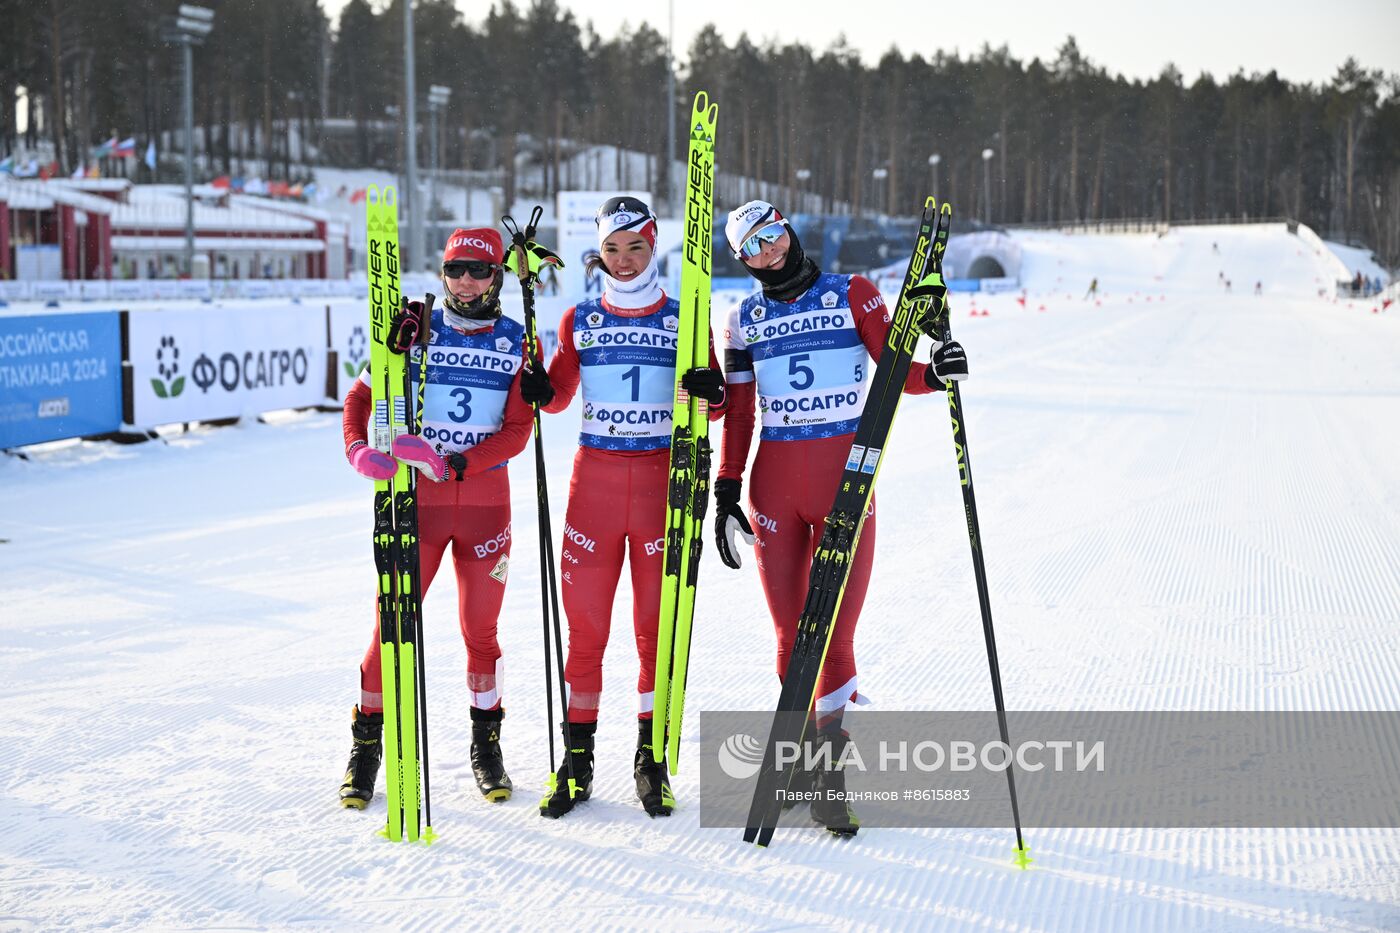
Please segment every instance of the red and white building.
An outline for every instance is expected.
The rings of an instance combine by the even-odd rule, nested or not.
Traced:
[[[183,186],[135,185],[125,179],[15,180],[0,178],[0,279],[149,279],[178,277],[184,261],[186,209]],[[225,189],[204,185],[194,187],[194,277],[221,280],[273,278],[343,279],[349,267],[349,239],[347,226],[331,214],[301,203],[234,194]]]

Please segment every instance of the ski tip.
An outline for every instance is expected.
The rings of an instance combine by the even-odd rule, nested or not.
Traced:
[[[1013,849],[1013,864],[1024,870],[1028,869],[1033,861],[1030,857],[1030,851],[1028,847],[1023,844]]]
[[[378,204],[382,196],[378,185],[372,184],[368,184],[365,190],[367,204]]]
[[[695,114],[703,114],[709,109],[710,105],[708,95],[706,91],[702,90],[697,92],[694,99],[693,110]]]

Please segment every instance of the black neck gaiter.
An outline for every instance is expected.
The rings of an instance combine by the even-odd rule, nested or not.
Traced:
[[[761,283],[765,297],[779,301],[790,302],[805,293],[820,275],[820,270],[812,260],[806,256],[796,232],[789,226],[788,231],[791,243],[783,265],[776,269],[757,269],[744,265],[748,273]]]

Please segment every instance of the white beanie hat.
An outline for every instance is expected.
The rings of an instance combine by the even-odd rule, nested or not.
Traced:
[[[792,229],[784,216],[769,202],[762,200],[752,200],[729,213],[726,221],[725,232],[731,251],[736,257],[740,257],[740,247],[744,239],[756,228],[771,222],[780,222]]]

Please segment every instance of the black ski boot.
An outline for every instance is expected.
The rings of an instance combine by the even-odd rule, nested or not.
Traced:
[[[577,804],[590,798],[594,766],[594,744],[597,722],[582,723],[569,723],[565,743],[567,764],[562,764],[557,772],[549,779],[549,793],[540,801],[539,810],[542,817],[556,819],[572,810]]]
[[[663,760],[659,763],[654,760],[652,741],[652,718],[638,717],[638,744],[634,762],[634,776],[637,796],[649,817],[669,816],[676,805],[667,777],[667,768],[663,750]]]
[[[833,835],[844,838],[853,837],[858,833],[859,821],[845,798],[846,790],[843,771],[840,762],[850,736],[838,727],[819,730],[816,740],[816,747],[810,750],[814,753],[813,791],[818,795],[811,802],[810,813],[813,820],[822,825]]]
[[[504,768],[499,740],[503,709],[484,710],[472,706],[470,713],[472,724],[472,740],[470,755],[476,785],[487,801],[502,802],[511,798],[513,783]]]
[[[365,714],[356,706],[353,711],[352,732],[354,742],[343,782],[338,793],[342,807],[364,810],[372,798],[382,756],[382,739],[383,713]]]

